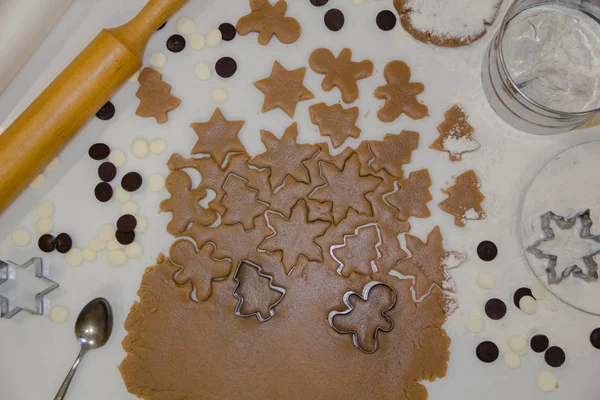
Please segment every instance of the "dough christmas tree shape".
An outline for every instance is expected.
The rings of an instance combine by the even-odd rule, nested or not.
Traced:
[[[170,94],[172,86],[162,80],[162,74],[149,67],[145,67],[140,73],[138,80],[140,87],[136,93],[136,97],[141,101],[136,111],[136,115],[143,117],[154,117],[158,124],[162,124],[168,121],[168,113],[177,108],[180,104],[182,100]]]

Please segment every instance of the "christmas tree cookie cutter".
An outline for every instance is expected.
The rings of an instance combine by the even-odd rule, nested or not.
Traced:
[[[18,306],[12,307],[11,300],[4,296],[0,295],[0,317],[10,319],[21,311],[25,311],[33,315],[44,315],[44,297],[55,289],[59,287],[59,284],[51,280],[44,269],[43,261],[40,257],[35,257],[30,259],[26,262],[20,265],[13,262],[0,260],[0,293],[1,291],[1,285],[5,283],[9,280],[9,267],[26,269],[30,267],[34,268],[35,276],[48,284],[47,288],[39,292],[35,296],[35,306],[33,309],[28,307]]]

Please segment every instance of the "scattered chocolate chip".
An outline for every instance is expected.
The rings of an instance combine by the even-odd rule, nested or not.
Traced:
[[[519,304],[521,299],[526,296],[530,296],[533,297],[533,295],[531,289],[526,287],[521,287],[523,288],[519,288],[514,294],[513,299],[515,306],[520,309],[520,308]]]
[[[502,318],[506,315],[507,309],[506,304],[501,300],[496,298],[492,298],[486,302],[485,307],[485,312],[488,317],[493,320],[498,320]]]
[[[230,41],[234,39],[236,35],[236,31],[235,26],[230,23],[221,23],[218,28],[221,33],[223,41]]]
[[[395,26],[397,22],[396,15],[392,11],[388,10],[384,10],[379,12],[376,18],[377,25],[380,29],[384,31],[388,31],[392,30]]]
[[[113,190],[110,184],[105,182],[100,182],[95,188],[95,196],[99,202],[106,202],[110,200],[111,199],[113,194]]]
[[[477,253],[480,259],[487,262],[491,261],[495,259],[498,253],[497,246],[493,242],[489,241],[483,241],[478,245],[477,249]]]
[[[115,108],[112,102],[108,101],[96,114],[97,118],[98,118],[105,121],[110,119],[114,117],[115,113]]]
[[[56,236],[56,250],[61,253],[64,254],[68,253],[71,249],[73,244],[72,239],[67,233],[60,233],[60,234]]]
[[[161,26],[157,28],[157,31],[160,31],[161,30],[166,26],[167,22],[166,20]]]
[[[537,353],[540,353],[545,352],[549,345],[549,340],[547,336],[543,335],[536,335],[531,338],[530,342],[530,346],[533,351]]]
[[[600,349],[600,328],[598,328],[593,331],[592,332],[590,336],[590,341],[593,347],[597,348],[595,349]]]
[[[98,171],[98,175],[100,179],[104,182],[109,182],[113,180],[116,176],[117,172],[117,169],[115,165],[109,162],[104,162],[99,166]]]
[[[110,147],[103,143],[96,143],[89,148],[88,153],[91,158],[98,161],[105,159],[109,156],[110,152]]]
[[[566,357],[565,352],[561,348],[556,346],[552,346],[546,350],[544,358],[546,362],[549,366],[557,368],[564,364]]]
[[[329,10],[325,13],[324,20],[326,26],[329,30],[334,31],[339,31],[343,26],[345,21],[344,14],[338,9],[333,8]]]
[[[126,233],[134,231],[137,225],[137,221],[135,217],[133,215],[129,214],[125,214],[119,218],[116,225],[117,225],[117,229],[122,232]]]
[[[310,0],[310,2],[313,6],[318,7],[320,7],[326,5],[328,2],[328,0]]]
[[[173,34],[175,35],[170,36],[167,41],[166,46],[168,50],[174,53],[178,53],[182,51],[183,51],[186,46],[186,42],[184,38],[184,37],[178,34]]]
[[[228,78],[234,75],[237,70],[237,63],[233,58],[229,57],[222,57],[216,62],[215,66],[215,70],[218,75],[223,78]]]
[[[41,236],[40,237],[38,241],[38,246],[40,250],[44,252],[49,253],[55,250],[56,248],[56,240],[54,236],[50,234],[45,234]]]
[[[124,232],[117,230],[115,234],[116,239],[120,244],[125,245],[131,244],[135,239],[135,232],[131,231],[132,232]]]
[[[499,355],[499,350],[496,344],[492,342],[488,341],[484,341],[479,344],[476,349],[476,355],[480,361],[486,363],[490,363],[496,361]]]
[[[140,188],[142,184],[142,178],[140,174],[136,172],[130,172],[123,176],[121,181],[121,185],[123,189],[129,192],[134,192]]]

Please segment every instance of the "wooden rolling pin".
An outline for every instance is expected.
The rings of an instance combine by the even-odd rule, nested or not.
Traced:
[[[7,129],[0,137],[0,214],[4,211],[61,150],[76,133],[111,97],[122,84],[141,67],[144,49],[150,37],[160,26],[185,4],[188,0],[149,0],[140,13],[128,23],[115,28],[102,30],[95,38],[57,77]]]

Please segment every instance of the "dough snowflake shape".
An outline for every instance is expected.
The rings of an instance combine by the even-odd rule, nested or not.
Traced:
[[[239,139],[238,135],[245,121],[230,121],[225,118],[219,108],[216,108],[211,118],[207,122],[199,123],[192,123],[191,126],[198,136],[198,141],[192,150],[192,154],[197,154],[208,153],[217,163],[221,167],[228,153],[233,152],[244,152],[245,148]]]
[[[301,33],[301,27],[298,21],[294,18],[285,16],[287,9],[287,4],[285,0],[278,0],[275,5],[271,5],[268,0],[250,0],[251,13],[240,18],[236,25],[236,30],[240,35],[244,36],[251,32],[259,32],[258,41],[263,46],[268,44],[274,34],[283,44],[289,44],[295,42],[299,37]]]

